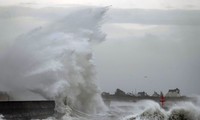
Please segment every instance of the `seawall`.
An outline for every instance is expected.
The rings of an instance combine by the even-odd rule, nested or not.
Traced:
[[[22,120],[39,119],[44,119],[46,118],[54,115],[55,103],[54,101],[1,101],[0,104],[0,114],[2,114],[3,115],[5,119],[10,120]]]

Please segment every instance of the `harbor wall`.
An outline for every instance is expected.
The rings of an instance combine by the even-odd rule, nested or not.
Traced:
[[[44,119],[50,116],[53,116],[55,111],[54,112],[55,106],[55,102],[53,101],[1,101],[0,104],[0,114],[2,114],[3,115],[5,119],[12,120],[22,120],[39,119]]]

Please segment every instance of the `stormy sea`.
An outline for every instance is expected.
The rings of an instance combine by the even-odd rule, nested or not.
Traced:
[[[105,14],[108,9],[107,7],[103,8],[83,9],[70,13],[60,19],[35,28],[14,38],[12,44],[2,49],[0,56],[0,78],[2,87],[1,90],[8,91],[13,100],[23,100],[28,96],[32,99],[54,100],[56,104],[55,112],[56,111],[62,115],[58,117],[50,116],[45,120],[58,120],[56,119],[65,120],[200,120],[200,100],[197,98],[196,102],[179,102],[172,105],[166,110],[160,107],[159,103],[153,101],[123,102],[111,101],[109,105],[106,105],[101,97],[101,92],[96,82],[96,74],[92,46],[100,43],[105,40],[106,34],[101,31],[101,26],[104,22],[104,18]],[[4,119],[2,114],[0,118]]]

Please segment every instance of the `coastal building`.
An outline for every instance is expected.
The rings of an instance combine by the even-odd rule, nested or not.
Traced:
[[[148,96],[148,94],[147,93],[143,91],[144,92],[138,92],[137,96],[142,97]]]
[[[135,96],[133,93],[129,92],[126,94],[129,96]]]
[[[156,92],[154,91],[153,95],[151,96],[154,97],[160,97],[160,95]]]
[[[119,96],[123,96],[127,94],[123,91],[119,89],[116,89],[115,94],[115,95]]]
[[[168,94],[167,92],[166,97],[180,97],[181,95],[180,96],[180,91],[177,87],[176,89],[169,89]]]
[[[109,96],[111,94],[107,92],[104,92],[100,95],[105,96]]]

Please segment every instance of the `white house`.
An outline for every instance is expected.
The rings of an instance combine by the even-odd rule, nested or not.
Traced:
[[[180,97],[180,91],[177,87],[176,89],[170,89],[166,95],[166,97]]]

